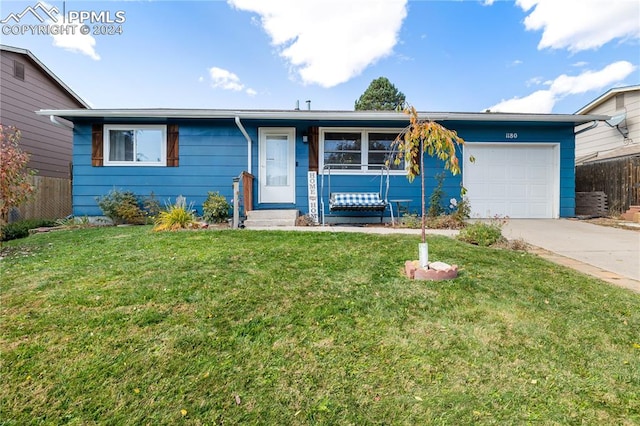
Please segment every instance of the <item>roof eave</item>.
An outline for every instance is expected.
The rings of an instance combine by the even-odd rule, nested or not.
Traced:
[[[610,89],[574,113],[580,115],[593,109],[605,102],[614,96],[620,93],[630,92],[631,91],[640,90],[640,85],[633,85],[629,86],[618,87]]]
[[[73,109],[71,110],[41,110],[36,113],[40,115],[52,115],[73,121],[79,119],[95,118],[108,119],[164,118],[169,119],[233,119],[237,117],[241,119],[272,120],[300,120],[349,121],[398,121],[407,122],[408,118],[406,114],[399,112],[377,111],[314,111],[294,110],[290,111],[280,110],[221,110],[199,109]],[[576,125],[596,120],[605,120],[611,117],[603,115],[545,114],[493,113],[423,112],[419,112],[420,118],[436,121],[463,121],[486,122],[496,121],[515,122],[535,122],[568,123]]]

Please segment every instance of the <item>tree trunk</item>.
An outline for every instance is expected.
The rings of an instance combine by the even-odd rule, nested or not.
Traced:
[[[422,243],[426,243],[426,217],[425,194],[425,183],[424,160],[424,150],[423,152],[424,145],[424,141],[422,137],[420,140],[420,163],[421,185],[421,202],[422,206],[421,227],[421,235]]]

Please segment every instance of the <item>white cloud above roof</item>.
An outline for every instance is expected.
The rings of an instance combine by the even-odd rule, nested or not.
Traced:
[[[62,20],[62,16],[58,16],[55,21],[47,19],[46,22],[49,25],[63,25],[67,27],[74,27],[73,31],[69,30],[64,34],[50,35],[53,39],[53,45],[75,53],[81,53],[97,61],[101,59],[99,54],[96,51],[96,40],[91,34],[82,34],[81,25],[79,22],[71,20],[67,14],[66,19]],[[45,2],[41,2],[48,10],[52,9],[52,6]]]
[[[622,81],[638,68],[628,61],[619,61],[609,65],[598,71],[586,71],[576,76],[560,75],[553,80],[543,83],[550,88],[543,90],[539,90],[529,95],[520,98],[516,97],[508,100],[504,100],[499,103],[488,108],[493,112],[547,113],[551,113],[555,104],[566,96],[580,94],[596,90],[602,90]]]
[[[78,31],[80,24],[76,25],[76,32],[73,34],[66,34],[52,35],[53,41],[53,45],[75,53],[80,53],[90,57],[94,60],[101,60],[100,56],[96,51],[96,41],[94,37],[90,35],[86,35],[82,34]]]
[[[542,31],[542,36],[537,48],[541,50],[546,48],[557,49],[566,49],[573,52],[598,48],[611,41],[617,39],[623,40],[640,38],[640,2],[632,0],[517,0],[516,4],[528,14],[524,21],[525,29],[533,31]]]
[[[358,75],[371,64],[391,54],[398,41],[398,35],[403,22],[407,15],[407,0],[268,0],[228,0],[229,4],[238,9],[257,13],[261,18],[260,23],[283,58],[288,62],[294,72],[304,84],[317,84],[326,88],[335,86],[345,82]]]
[[[531,113],[550,113],[555,105],[556,101],[555,95],[550,90],[540,90],[521,98],[515,97],[508,100],[504,100],[497,104],[488,108],[492,112],[508,112]]]
[[[212,88],[217,88],[225,90],[238,91],[243,91],[252,97],[258,93],[252,88],[247,88],[236,74],[228,70],[217,67],[212,67],[208,69],[208,70]]]
[[[598,71],[586,71],[577,76],[568,76],[564,74],[558,77],[551,82],[550,89],[553,93],[560,95],[582,94],[594,90],[600,90],[613,84],[622,81],[634,71],[637,67],[626,61],[619,61],[609,65]]]

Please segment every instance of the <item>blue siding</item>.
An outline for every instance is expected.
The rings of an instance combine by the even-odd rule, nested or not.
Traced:
[[[232,179],[247,169],[247,141],[231,119],[217,122],[210,120],[200,122],[193,120],[179,123],[179,167],[91,167],[91,124],[76,123],[74,134],[74,166],[73,193],[74,215],[102,215],[95,198],[107,193],[113,188],[132,191],[138,195],[147,196],[152,192],[162,202],[174,199],[181,194],[199,211],[208,191],[218,191],[228,199],[232,198]],[[575,215],[574,143],[573,124],[553,124],[444,122],[444,126],[457,131],[467,142],[542,143],[560,143],[560,216],[569,217]],[[398,123],[300,122],[243,120],[243,124],[252,140],[252,174],[258,178],[258,127],[296,127],[296,202],[290,205],[258,205],[258,181],[254,185],[254,208],[297,208],[303,213],[308,211],[307,180],[309,145],[302,142],[302,136],[310,126],[369,127],[398,128]],[[378,191],[380,184],[380,173],[363,175],[332,175],[330,188],[334,191]],[[393,174],[390,178],[389,199],[411,199],[410,211],[420,213],[420,178],[410,184],[404,174]],[[443,199],[447,205],[450,198],[460,198],[462,175],[453,176],[447,170],[443,188],[445,195]],[[435,175],[443,170],[441,161],[428,157],[426,161],[426,195],[428,199],[436,184]],[[506,139],[506,133],[518,133],[518,139]],[[328,195],[328,183],[326,179],[323,197],[326,202]],[[317,183],[320,192],[320,176]]]
[[[138,195],[147,196],[153,192],[161,203],[175,201],[176,196],[183,195],[200,212],[208,191],[218,191],[228,199],[232,198],[232,179],[246,169],[247,157],[247,142],[235,125],[206,126],[205,125],[180,125],[179,167],[91,167],[91,125],[76,125],[74,132],[74,149],[73,210],[75,215],[86,215],[93,216],[102,215],[95,198],[106,194],[112,189],[131,191]]]

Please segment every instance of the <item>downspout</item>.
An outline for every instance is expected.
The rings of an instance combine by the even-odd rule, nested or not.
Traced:
[[[578,131],[574,132],[574,135],[577,135],[589,130],[593,129],[593,128],[597,127],[599,122],[596,120],[594,120],[589,126]]]
[[[71,130],[75,129],[73,123],[65,123],[58,121],[57,117],[53,115],[50,115],[50,121],[56,126],[65,129]]]
[[[246,130],[242,124],[239,116],[235,116],[235,122],[237,126],[246,139],[247,141],[247,152],[248,156],[247,161],[247,172],[252,173],[252,143],[251,139]]]

